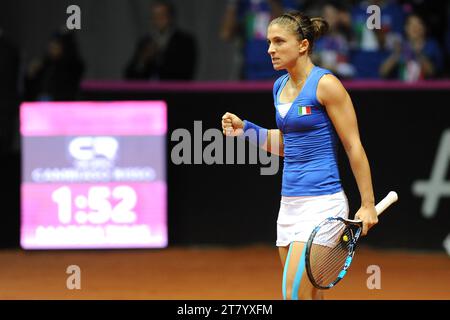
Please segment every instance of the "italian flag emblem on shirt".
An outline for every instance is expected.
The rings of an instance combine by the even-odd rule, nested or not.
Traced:
[[[298,109],[298,114],[299,116],[310,115],[312,113],[311,110],[311,106],[299,106]]]

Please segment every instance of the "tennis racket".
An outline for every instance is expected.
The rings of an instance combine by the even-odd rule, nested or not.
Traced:
[[[331,217],[326,219],[314,228],[306,244],[305,259],[305,263],[308,276],[311,282],[316,288],[323,289],[328,289],[336,285],[345,275],[352,261],[355,251],[357,242],[361,234],[363,225],[361,220],[352,220],[339,217]],[[398,200],[397,192],[391,191],[386,197],[375,206],[376,212],[379,215],[392,204]]]

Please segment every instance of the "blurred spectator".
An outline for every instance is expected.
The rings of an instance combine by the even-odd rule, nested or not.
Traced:
[[[18,90],[19,68],[20,60],[19,55],[19,51],[15,45],[7,38],[2,29],[0,29],[0,155],[10,154],[13,150],[13,143],[17,135],[16,133],[18,125],[18,111],[19,97]]]
[[[447,24],[447,21],[450,17],[448,15],[447,8],[450,3],[448,0],[435,0],[431,1],[427,0],[399,0],[403,5],[404,8],[409,14],[414,13],[426,19],[427,34],[434,36],[433,37],[440,45],[444,45],[445,32]]]
[[[422,18],[415,14],[411,14],[407,19],[405,25],[406,40],[402,43],[398,43],[389,57],[381,66],[380,71],[381,76],[387,78],[396,78],[405,81],[414,81],[436,77],[443,66],[443,59],[441,50],[437,42],[433,39],[427,36],[426,31],[426,27]]]
[[[393,0],[370,0],[368,1],[363,1],[359,4],[354,6],[351,11],[351,15],[354,37],[354,48],[365,51],[374,51],[393,48],[395,43],[402,38],[403,28],[406,14],[403,8]],[[372,5],[377,5],[380,9],[380,16],[381,28],[372,30],[367,27],[367,21],[370,15],[367,12],[367,8]]]
[[[393,0],[368,0],[352,6],[351,12],[352,28],[353,32],[351,44],[351,62],[355,68],[356,72],[354,78],[363,79],[372,79],[380,77],[379,72],[380,66],[385,59],[389,56],[389,50],[394,49],[394,44],[399,42],[402,38],[403,29],[405,14],[403,7]],[[373,13],[372,11],[367,12],[368,6],[375,5],[380,8],[380,29],[368,29],[367,22]]]
[[[339,2],[328,2],[322,6],[322,12],[318,14],[323,17],[328,23],[330,28],[328,34],[325,35],[318,39],[314,46],[312,57],[314,63],[331,71],[337,76],[341,78],[351,78],[355,73],[355,69],[350,62],[349,52],[350,50],[349,42],[350,34],[350,14],[344,7],[340,6]]]
[[[240,39],[239,47],[242,54],[242,65],[241,78],[249,80],[273,79],[282,73],[274,71],[269,55],[266,53],[268,48],[266,39],[267,29],[270,21],[284,12],[290,9],[297,9],[296,1],[292,0],[229,0],[224,17],[221,33],[221,38],[226,41],[230,40],[239,35]]]
[[[77,43],[73,32],[58,32],[53,35],[47,47],[47,51],[43,58],[34,60],[29,64],[25,77],[25,100],[53,100],[60,101],[75,100],[77,95],[84,68],[84,64],[79,54]]]
[[[129,79],[150,80],[148,79],[171,80],[191,80],[194,78],[197,60],[197,52],[196,41],[192,36],[181,30],[176,25],[175,9],[172,3],[165,1],[154,1],[151,6],[151,32],[138,41],[134,54],[125,71],[125,78]]]

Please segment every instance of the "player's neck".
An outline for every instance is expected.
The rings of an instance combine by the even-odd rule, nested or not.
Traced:
[[[301,63],[300,60],[293,69],[288,71],[290,77],[291,85],[295,87],[302,87],[314,66],[314,65],[308,57],[305,61]]]

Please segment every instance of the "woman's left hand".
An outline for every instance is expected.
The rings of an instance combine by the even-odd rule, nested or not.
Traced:
[[[367,234],[368,230],[376,224],[378,223],[378,218],[376,210],[374,205],[369,205],[371,206],[363,206],[359,209],[355,215],[355,219],[363,220],[361,221],[363,222],[362,235],[365,236]]]

